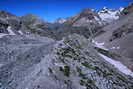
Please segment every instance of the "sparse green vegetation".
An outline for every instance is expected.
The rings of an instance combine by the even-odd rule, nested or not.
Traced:
[[[84,86],[86,83],[86,81],[84,80],[80,80],[80,85]]]
[[[118,79],[123,81],[123,82],[127,79],[121,75],[118,75],[117,77]]]
[[[68,78],[70,74],[70,70],[69,66],[64,66],[64,73]]]
[[[93,80],[87,79],[87,83],[90,84],[95,84],[95,81]]]
[[[78,74],[79,72],[79,77],[84,78],[82,79],[87,79],[86,74],[83,74],[82,71],[78,66],[77,69]]]
[[[95,69],[95,67],[90,64],[89,63],[85,61],[85,62],[82,63],[82,65],[90,69],[96,70]]]
[[[64,68],[60,67],[60,71],[62,71],[63,72],[65,76],[69,77],[70,75],[70,67],[68,66],[64,66]]]
[[[93,89],[92,86],[93,86],[97,87],[95,85],[95,81],[93,80],[88,79],[84,80],[82,80],[84,79],[80,80],[80,85],[82,86],[86,86],[87,89]]]

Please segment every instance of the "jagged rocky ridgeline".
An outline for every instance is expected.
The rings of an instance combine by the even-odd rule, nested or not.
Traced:
[[[0,33],[2,36],[5,35],[13,35],[17,34],[21,35],[26,34],[37,34],[37,35],[49,37],[57,40],[61,40],[62,38],[63,37],[70,34],[75,33],[82,35],[83,35],[88,38],[89,38],[90,28],[93,33],[96,33],[98,29],[102,28],[105,25],[119,18],[120,14],[123,11],[119,9],[114,10],[105,8],[99,11],[97,11],[90,9],[84,9],[79,13],[76,15],[72,17],[66,18],[68,19],[61,18],[57,19],[54,24],[50,23],[47,22],[40,19],[39,17],[32,14],[27,14],[24,16],[18,17],[5,11],[1,10],[0,13],[0,25],[1,25],[0,29]],[[10,29],[6,29],[9,27],[10,25]]]
[[[75,34],[71,35],[69,35],[69,36],[60,41],[55,41],[49,38],[43,37],[38,37],[40,36],[35,37],[27,36],[28,37],[22,36],[7,36],[1,40],[0,41],[0,88],[3,89],[132,89],[133,85],[133,78],[122,73],[113,66],[105,61],[97,53],[87,39],[82,36]]]

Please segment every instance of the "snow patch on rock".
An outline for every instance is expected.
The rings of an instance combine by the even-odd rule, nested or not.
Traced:
[[[100,18],[99,18],[95,16],[94,15],[95,20],[101,25],[103,25],[103,24]]]
[[[133,77],[133,72],[120,62],[119,61],[115,61],[115,60],[108,57],[100,53],[98,53],[98,54],[111,64],[115,66],[118,70],[127,75],[129,75]]]
[[[0,33],[0,38],[2,38],[8,34]]]
[[[16,35],[12,30],[10,25],[7,29],[9,33],[9,35]]]
[[[7,30],[9,33],[10,34],[0,33],[0,38],[2,38],[7,35],[16,35],[12,30],[10,25],[7,29]],[[21,34],[22,34],[22,33],[21,32]]]
[[[118,49],[116,50],[120,49],[120,46],[116,47],[112,47],[111,49]]]
[[[21,35],[23,35],[23,32],[19,30],[18,33]]]
[[[102,42],[104,43],[100,43],[94,40],[92,41],[94,45],[94,46],[105,50],[110,50],[108,49],[103,45],[106,43]]]

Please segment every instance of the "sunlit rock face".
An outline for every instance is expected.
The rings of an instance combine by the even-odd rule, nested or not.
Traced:
[[[75,16],[68,19],[68,22],[72,24],[74,25],[72,26],[78,27],[83,26],[84,27],[88,27],[92,25],[97,25],[98,26],[102,25],[102,24],[101,20],[99,16],[96,12],[97,11],[95,11],[92,9],[87,8],[85,9],[84,9],[79,13]]]
[[[125,7],[123,11],[124,15],[125,15],[129,14],[133,12],[133,2],[131,3],[126,7]]]
[[[49,38],[36,36],[7,36],[0,40],[0,63],[0,82],[1,86],[0,87],[3,89],[115,89],[113,88],[120,89],[132,89],[133,83],[133,78],[125,75],[115,68],[111,64],[107,63],[104,59],[100,57],[91,45],[91,43],[87,39],[82,36],[75,34],[67,36],[60,41],[55,41]]]

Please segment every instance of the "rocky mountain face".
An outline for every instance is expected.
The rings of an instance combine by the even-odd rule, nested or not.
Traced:
[[[132,63],[133,55],[132,57],[133,49],[132,47],[133,43],[132,36],[133,38],[133,14],[131,11],[132,4],[127,7],[123,9],[114,10],[105,8],[97,12],[97,11],[90,9],[85,9],[76,15],[72,17],[65,19],[58,19],[56,23],[52,24],[42,20],[38,17],[32,14],[28,14],[24,16],[18,17],[5,11],[0,11],[0,89],[133,89],[133,67]],[[128,13],[124,14],[126,10]]]
[[[72,25],[76,27],[83,26],[88,26],[90,24],[97,25],[101,25],[102,23],[101,24],[100,19],[97,13],[91,9],[87,8],[89,9],[85,9],[80,12],[80,13],[73,17],[69,19],[68,18],[68,22],[72,24]]]
[[[40,19],[39,17],[32,14],[27,14],[27,15],[20,17],[21,21],[22,22],[24,26],[23,30],[24,30],[29,34],[34,34],[42,36],[50,37],[51,38],[56,38],[54,36],[52,27],[53,27],[51,24],[45,21]]]
[[[101,20],[99,16],[96,11],[95,11],[91,9],[85,9],[83,10],[79,13],[76,15],[72,17],[67,18],[65,22],[65,24],[64,22],[61,26],[60,25],[57,29],[58,32],[56,33],[60,35],[56,35],[60,38],[61,38],[70,34],[76,33],[84,36],[88,38],[89,38],[92,33],[96,33],[98,29],[102,27],[104,25]]]
[[[98,11],[96,11],[92,9],[84,9],[79,13],[76,15],[72,17],[70,17],[66,19],[65,20],[61,18],[56,20],[57,21],[59,26],[55,28],[57,32],[54,33],[59,34],[55,37],[58,39],[59,39],[70,34],[75,33],[85,36],[87,38],[89,38],[93,34],[98,33],[98,34],[102,32],[102,31],[98,29],[100,29],[106,25],[120,18],[121,14],[123,10],[123,8],[117,9],[113,9],[103,8],[102,10]],[[60,23],[59,21],[63,21],[65,23]]]
[[[132,60],[133,58],[132,54],[133,50],[132,47],[133,43],[132,39],[133,33],[133,21],[132,23],[133,18],[133,14],[131,11],[130,13],[122,17],[118,20],[117,20],[101,29],[99,30],[103,31],[103,33],[95,38],[94,38],[97,43],[103,43],[102,46],[103,46],[109,50],[109,51],[114,52],[120,54],[118,55],[122,57],[118,58],[116,59],[122,62],[122,63],[126,65],[132,70],[133,70]]]
[[[2,10],[0,12],[0,34],[6,35],[7,34],[13,35],[18,34],[22,34],[21,29],[21,24],[22,24],[19,18],[16,16],[12,14]]]

